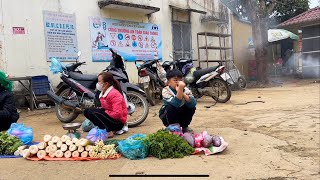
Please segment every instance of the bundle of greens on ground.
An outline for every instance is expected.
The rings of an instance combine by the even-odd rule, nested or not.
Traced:
[[[160,159],[171,158],[182,158],[187,155],[191,155],[194,151],[195,149],[188,144],[188,142],[179,136],[171,133],[168,131],[164,130],[160,130],[155,133],[148,135],[146,139],[144,141],[146,145],[147,145],[149,150],[149,154]]]
[[[16,150],[21,146],[24,144],[21,141],[21,140],[14,136],[9,135],[7,132],[0,132],[0,155],[13,155]]]

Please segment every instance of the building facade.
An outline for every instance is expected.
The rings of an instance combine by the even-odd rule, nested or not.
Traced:
[[[198,55],[197,46],[197,33],[202,32],[220,32],[219,23],[214,22],[222,18],[226,23],[224,33],[231,32],[230,11],[217,0],[127,0],[107,1],[93,0],[89,1],[85,0],[34,0],[30,1],[12,0],[1,0],[0,15],[0,69],[5,71],[12,76],[24,76],[47,75],[52,82],[54,87],[59,81],[59,75],[54,75],[49,71],[50,62],[48,62],[46,39],[45,33],[44,11],[63,13],[74,15],[76,26],[76,40],[77,48],[82,54],[79,61],[84,61],[88,64],[81,67],[82,72],[90,74],[97,74],[110,64],[106,62],[93,62],[92,45],[93,44],[90,29],[90,18],[95,17],[128,21],[133,22],[155,24],[160,27],[162,43],[161,55],[163,60],[170,60],[169,54],[172,52],[175,58],[184,57],[197,59]],[[137,83],[137,69],[131,61],[126,64],[131,82]],[[213,56],[219,56],[219,52],[215,52],[209,55],[214,59],[220,59]],[[213,38],[208,44],[214,44],[219,43]],[[212,18],[216,20],[203,21],[203,20]],[[207,55],[205,51],[200,51],[205,55]]]

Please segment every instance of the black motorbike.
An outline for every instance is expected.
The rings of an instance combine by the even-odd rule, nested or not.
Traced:
[[[78,62],[64,66],[60,62],[55,59],[51,60],[61,64],[60,70],[62,82],[57,87],[57,92],[56,94],[51,91],[47,93],[50,99],[56,103],[56,115],[61,122],[67,123],[71,122],[75,119],[87,108],[97,106],[99,102],[96,97],[100,93],[95,91],[97,81],[98,83],[97,75],[84,75],[78,68],[86,62]],[[128,76],[125,70],[125,65],[121,56],[119,55],[110,48],[112,55],[112,60],[109,66],[104,71],[110,72],[120,83],[127,104],[128,112],[128,126],[133,127],[137,126],[144,122],[148,116],[149,108],[145,95],[144,91],[129,82]]]
[[[141,88],[145,91],[148,102],[153,106],[156,104],[156,99],[161,99],[161,95],[163,87],[167,86],[166,85],[164,81],[160,78],[158,73],[159,69],[158,68],[157,63],[159,63],[159,59],[154,59],[156,60],[149,60],[145,61],[139,60],[135,61],[135,64],[137,68],[138,72],[138,83]]]

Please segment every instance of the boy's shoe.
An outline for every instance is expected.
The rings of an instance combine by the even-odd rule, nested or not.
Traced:
[[[186,128],[182,128],[183,133],[189,133],[193,134],[195,132],[189,127],[184,127]]]
[[[125,133],[128,132],[128,124],[125,124],[121,130],[115,132],[115,134],[120,135]]]

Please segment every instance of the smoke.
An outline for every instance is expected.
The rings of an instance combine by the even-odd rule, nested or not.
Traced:
[[[302,55],[301,57],[302,63],[302,76],[306,78],[320,78],[320,57],[314,57],[311,55],[306,55],[308,56]]]
[[[283,62],[283,64],[279,63],[270,64],[269,67],[269,73],[270,77],[279,77],[290,76],[306,78],[320,78],[320,61],[319,57],[316,56],[316,54],[312,55],[308,54],[294,53],[288,58],[284,57]]]

